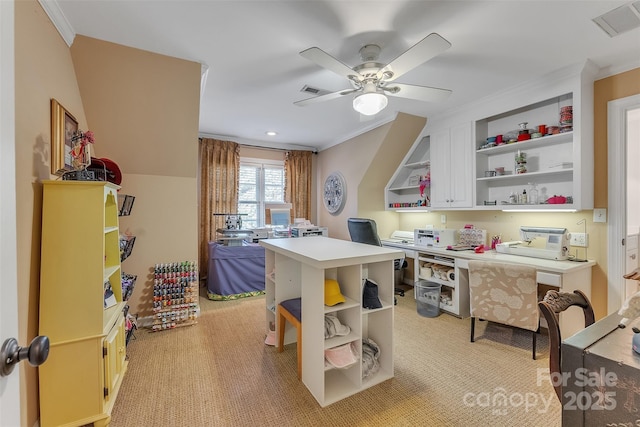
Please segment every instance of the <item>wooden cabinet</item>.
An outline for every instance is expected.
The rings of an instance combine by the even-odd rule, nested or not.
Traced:
[[[304,239],[261,239],[260,244],[265,247],[266,275],[266,331],[275,320],[275,307],[284,300],[302,297],[302,381],[322,407],[326,406],[393,377],[394,373],[393,313],[394,301],[393,260],[402,255],[402,251],[318,236]],[[352,343],[357,353],[361,354],[363,338],[372,339],[379,347],[379,370],[373,375],[363,378],[362,362],[342,369],[327,367],[325,363],[325,350]],[[377,284],[382,308],[365,310],[362,306],[362,290],[365,277],[374,280]],[[346,302],[333,306],[324,306],[324,279],[337,279]],[[347,335],[324,339],[324,316],[330,313],[335,314],[343,325],[349,326],[351,332]],[[296,329],[289,326],[285,332],[285,345],[296,341]],[[295,377],[295,366],[290,374]]]
[[[424,187],[422,196],[420,190],[420,181],[428,182],[430,178],[430,136],[426,135],[421,135],[416,141],[409,151],[385,188],[385,206],[387,210],[396,210],[400,209],[409,211],[423,209],[430,206],[430,185],[428,184]]]
[[[117,186],[106,182],[46,181],[43,185],[39,334],[49,336],[51,346],[48,361],[39,367],[40,411],[42,427],[63,425],[78,426],[87,424],[106,425],[110,422],[110,414],[127,367],[123,309],[120,260]],[[112,291],[116,303],[105,309],[105,290],[108,286]]]
[[[439,208],[471,208],[473,204],[473,195],[472,176],[473,170],[473,146],[471,133],[472,129],[470,121],[431,134],[431,203],[434,209]]]

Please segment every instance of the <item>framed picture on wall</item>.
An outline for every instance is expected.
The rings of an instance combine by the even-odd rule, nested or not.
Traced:
[[[78,122],[73,115],[54,99],[51,99],[51,173],[58,175],[67,170],[73,169],[73,158],[71,152],[73,145],[72,139],[78,130]]]

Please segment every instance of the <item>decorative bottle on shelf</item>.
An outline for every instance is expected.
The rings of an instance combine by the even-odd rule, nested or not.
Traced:
[[[528,202],[527,198],[527,194],[526,189],[523,189],[522,196],[521,204],[527,204]]]
[[[537,184],[535,183],[528,183],[531,187],[528,194],[528,199],[530,204],[537,205],[538,203],[538,195]]]

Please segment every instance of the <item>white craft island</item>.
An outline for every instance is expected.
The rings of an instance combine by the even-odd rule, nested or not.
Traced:
[[[265,249],[266,329],[276,324],[275,307],[283,300],[302,297],[302,381],[322,407],[326,406],[393,377],[394,373],[394,344],[393,339],[394,317],[394,260],[405,255],[401,250],[357,243],[320,236],[306,238],[265,239],[259,242]],[[325,367],[324,350],[353,342],[361,355],[363,337],[374,341],[380,348],[380,369],[374,376],[363,379],[362,363],[357,363],[346,369],[334,369]],[[382,309],[362,309],[362,285],[366,277],[378,283]],[[351,332],[346,336],[338,336],[324,340],[324,314],[335,313],[342,324],[350,326]],[[347,302],[330,307],[324,305],[324,279],[336,279]],[[286,324],[285,345],[296,341],[295,329]]]

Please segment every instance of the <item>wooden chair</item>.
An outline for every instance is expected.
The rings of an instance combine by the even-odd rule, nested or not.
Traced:
[[[475,342],[475,322],[476,318],[532,331],[532,356],[535,361],[536,355],[536,335],[539,329],[539,316],[537,292],[536,269],[530,266],[488,261],[468,261],[469,279],[471,327],[471,342]]]
[[[585,320],[585,328],[595,322],[594,312],[591,304],[587,296],[579,290],[575,290],[573,293],[567,292],[560,292],[553,290],[549,290],[541,302],[537,303],[547,323],[549,339],[549,367],[550,373],[557,397],[562,403],[562,381],[556,381],[555,379],[561,378],[561,347],[562,339],[559,324],[559,314],[572,306],[577,306],[582,308]]]
[[[284,348],[285,321],[289,321],[297,330],[297,374],[299,379],[301,379],[302,371],[302,338],[301,315],[301,298],[296,298],[283,301],[277,306],[278,328],[279,333],[278,340],[278,352],[282,352]]]

